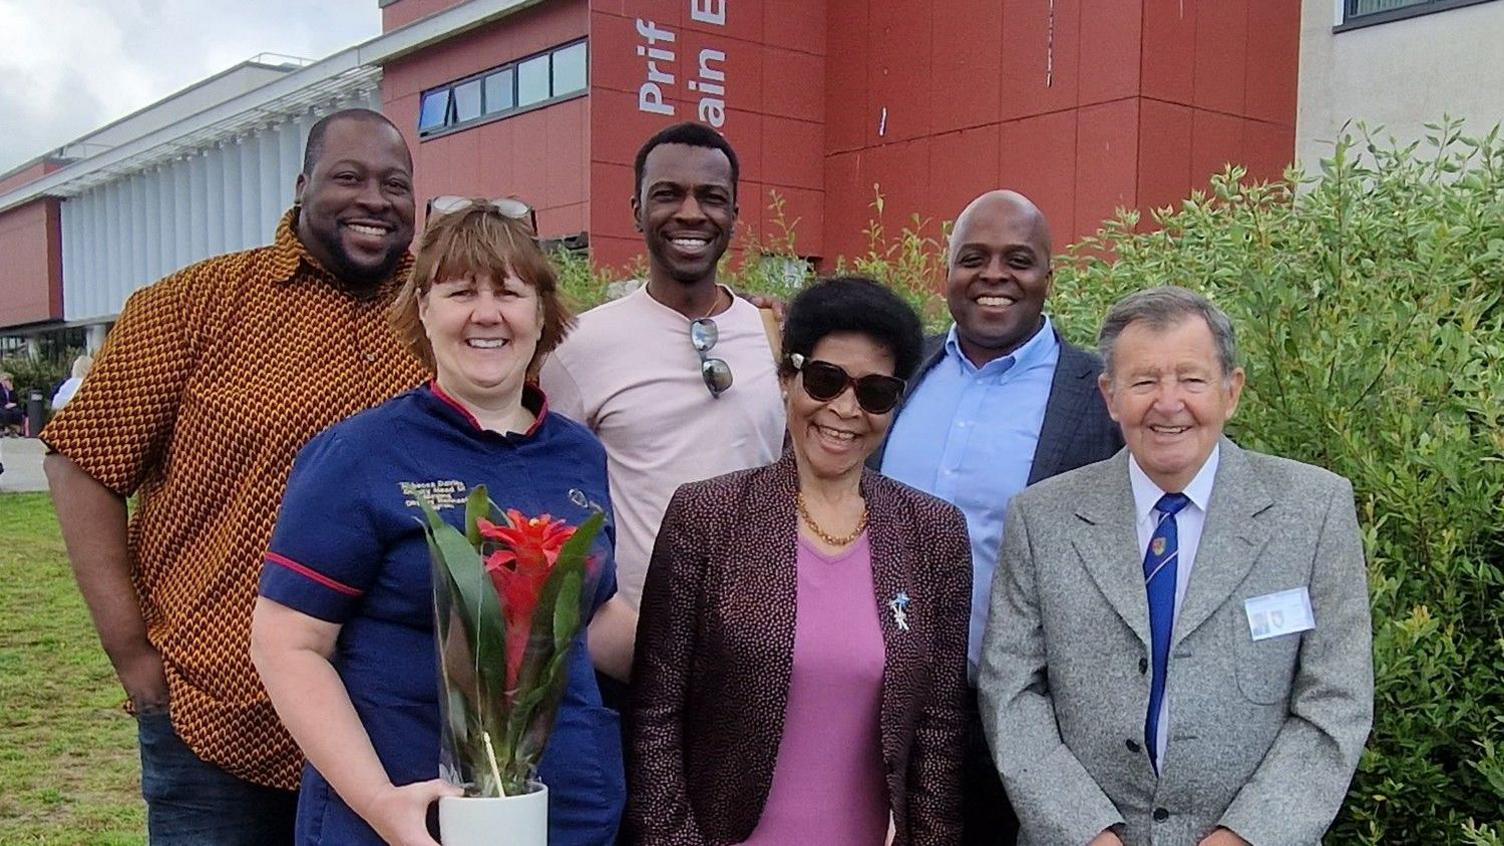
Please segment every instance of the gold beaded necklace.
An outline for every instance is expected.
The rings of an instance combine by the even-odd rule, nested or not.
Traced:
[[[850,534],[842,536],[834,536],[826,532],[813,518],[807,508],[802,492],[797,492],[796,497],[796,506],[799,514],[808,526],[818,538],[828,545],[834,547],[844,547],[855,541],[867,527],[868,521],[868,514],[865,504],[856,527]]]

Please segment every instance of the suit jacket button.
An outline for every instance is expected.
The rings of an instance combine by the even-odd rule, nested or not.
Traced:
[[[1153,819],[1157,822],[1165,822],[1169,817],[1170,815],[1166,808],[1161,807],[1153,809]]]
[[[1140,745],[1134,740],[1130,738],[1125,741],[1126,748],[1131,752],[1136,754],[1141,751]]]
[[[1148,667],[1148,661],[1146,657],[1141,657],[1138,663],[1138,669],[1141,674],[1146,674]]]

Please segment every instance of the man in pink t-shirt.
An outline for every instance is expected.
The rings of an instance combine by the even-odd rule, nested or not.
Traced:
[[[636,609],[656,534],[671,495],[682,484],[772,462],[780,453],[785,423],[772,346],[758,309],[717,282],[717,264],[729,245],[737,216],[738,161],[734,150],[720,134],[701,124],[679,123],[656,134],[643,145],[635,161],[636,191],[630,202],[637,227],[643,234],[649,258],[648,281],[629,294],[588,311],[542,369],[540,379],[552,409],[586,424],[606,446],[617,539],[616,557],[620,596]]]

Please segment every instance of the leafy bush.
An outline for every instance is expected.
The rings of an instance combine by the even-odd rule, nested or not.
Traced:
[[[1496,130],[1482,139],[1464,138],[1450,121],[1435,127],[1427,146],[1380,147],[1363,128],[1340,141],[1318,177],[1302,184],[1298,172],[1278,184],[1245,184],[1241,168],[1213,179],[1212,191],[1155,214],[1156,231],[1141,231],[1136,214],[1124,213],[1072,250],[1058,271],[1053,310],[1068,335],[1087,343],[1109,304],[1134,289],[1175,283],[1204,292],[1229,313],[1238,329],[1249,386],[1230,431],[1241,444],[1326,467],[1353,480],[1368,555],[1375,635],[1376,719],[1372,737],[1330,842],[1499,844],[1504,825],[1504,541],[1504,150]]]

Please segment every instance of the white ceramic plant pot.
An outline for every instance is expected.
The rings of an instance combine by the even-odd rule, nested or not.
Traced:
[[[445,797],[438,803],[442,846],[548,846],[547,787],[540,784],[538,790],[530,793],[502,798]]]

